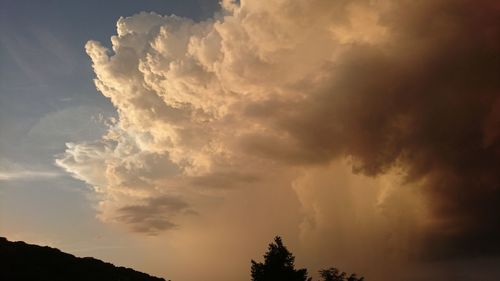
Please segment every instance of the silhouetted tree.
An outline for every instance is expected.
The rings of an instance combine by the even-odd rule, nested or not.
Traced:
[[[322,270],[319,271],[321,277],[322,277],[323,281],[362,281],[365,279],[362,277],[358,278],[355,274],[351,274],[348,278],[346,273],[345,272],[341,272],[337,269],[332,267],[331,268]]]
[[[309,281],[312,279],[308,277],[307,269],[300,269],[296,270],[294,267],[294,262],[295,258],[283,244],[282,239],[278,236],[274,238],[274,243],[269,244],[268,250],[264,256],[264,263],[259,263],[252,260],[251,272],[252,280],[255,281]]]
[[[364,277],[360,277],[358,278],[356,274],[352,273],[354,274],[352,274],[348,277],[347,281],[364,281]]]

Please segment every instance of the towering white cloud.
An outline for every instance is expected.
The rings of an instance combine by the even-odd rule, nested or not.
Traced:
[[[100,195],[100,214],[103,219],[121,221],[136,231],[156,234],[173,227],[196,229],[201,217],[223,220],[220,209],[258,220],[257,225],[266,225],[266,218],[240,205],[250,203],[256,208],[267,208],[281,199],[264,196],[279,190],[286,201],[276,218],[287,221],[286,232],[316,250],[317,256],[304,250],[317,265],[332,259],[325,249],[336,251],[335,257],[343,257],[347,267],[359,266],[376,276],[375,256],[367,255],[366,260],[357,259],[364,249],[371,247],[388,255],[458,255],[470,252],[498,252],[500,227],[492,212],[499,201],[499,135],[497,126],[499,117],[498,49],[498,5],[493,1],[401,1],[379,0],[332,1],[328,0],[222,2],[223,11],[202,23],[179,17],[142,13],[117,21],[117,35],[112,37],[112,52],[93,40],[87,43],[86,49],[93,62],[96,86],[116,107],[119,117],[102,139],[94,142],[68,144],[65,154],[56,160],[58,165],[95,188]],[[313,242],[335,234],[336,240],[320,247]],[[438,246],[422,250],[414,247],[423,241]],[[341,244],[364,242],[352,252]],[[243,226],[229,222],[220,229]],[[464,241],[470,242],[462,249],[453,248]],[[251,194],[262,199],[245,201]],[[485,237],[488,245],[475,238]],[[285,219],[290,211],[295,217]]]

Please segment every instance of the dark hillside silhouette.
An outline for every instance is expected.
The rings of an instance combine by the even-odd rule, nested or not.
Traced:
[[[79,258],[61,251],[57,249],[53,248],[27,244],[23,242],[11,242],[4,238],[0,237],[0,280],[11,281],[22,281],[26,280],[41,281],[145,281],[165,281],[165,279],[151,276],[147,274],[123,267],[117,267],[112,264],[88,257],[84,258]]]

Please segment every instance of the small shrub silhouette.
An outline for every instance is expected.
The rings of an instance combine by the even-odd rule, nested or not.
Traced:
[[[347,273],[343,272],[341,272],[337,269],[333,267],[330,267],[332,268],[320,270],[319,272],[321,277],[322,277],[323,281],[362,281],[365,279],[362,277],[358,278],[356,274],[352,274],[348,276],[347,277]]]

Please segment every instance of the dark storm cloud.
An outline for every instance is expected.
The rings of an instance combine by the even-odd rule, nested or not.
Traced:
[[[248,106],[246,114],[260,122],[267,122],[271,117],[274,129],[289,137],[288,146],[280,145],[279,137],[256,135],[248,137],[242,145],[249,151],[288,163],[297,164],[323,163],[342,155],[353,157],[353,171],[376,177],[395,167],[405,168],[407,182],[422,182],[430,203],[430,209],[433,217],[423,238],[426,246],[423,255],[433,258],[447,256],[499,254],[500,250],[500,19],[500,4],[496,1],[402,1],[382,16],[381,23],[394,33],[391,43],[383,45],[355,44],[344,50],[340,59],[324,67],[321,82],[297,84],[305,92],[314,91],[314,96],[292,102],[275,100]]]
[[[146,233],[151,235],[155,235],[159,232],[170,229],[175,228],[176,224],[171,221],[172,218],[180,213],[189,211],[189,205],[182,200],[176,197],[170,197],[164,196],[162,197],[152,198],[145,201],[144,204],[126,206],[119,209],[117,219],[130,225],[133,231]]]

